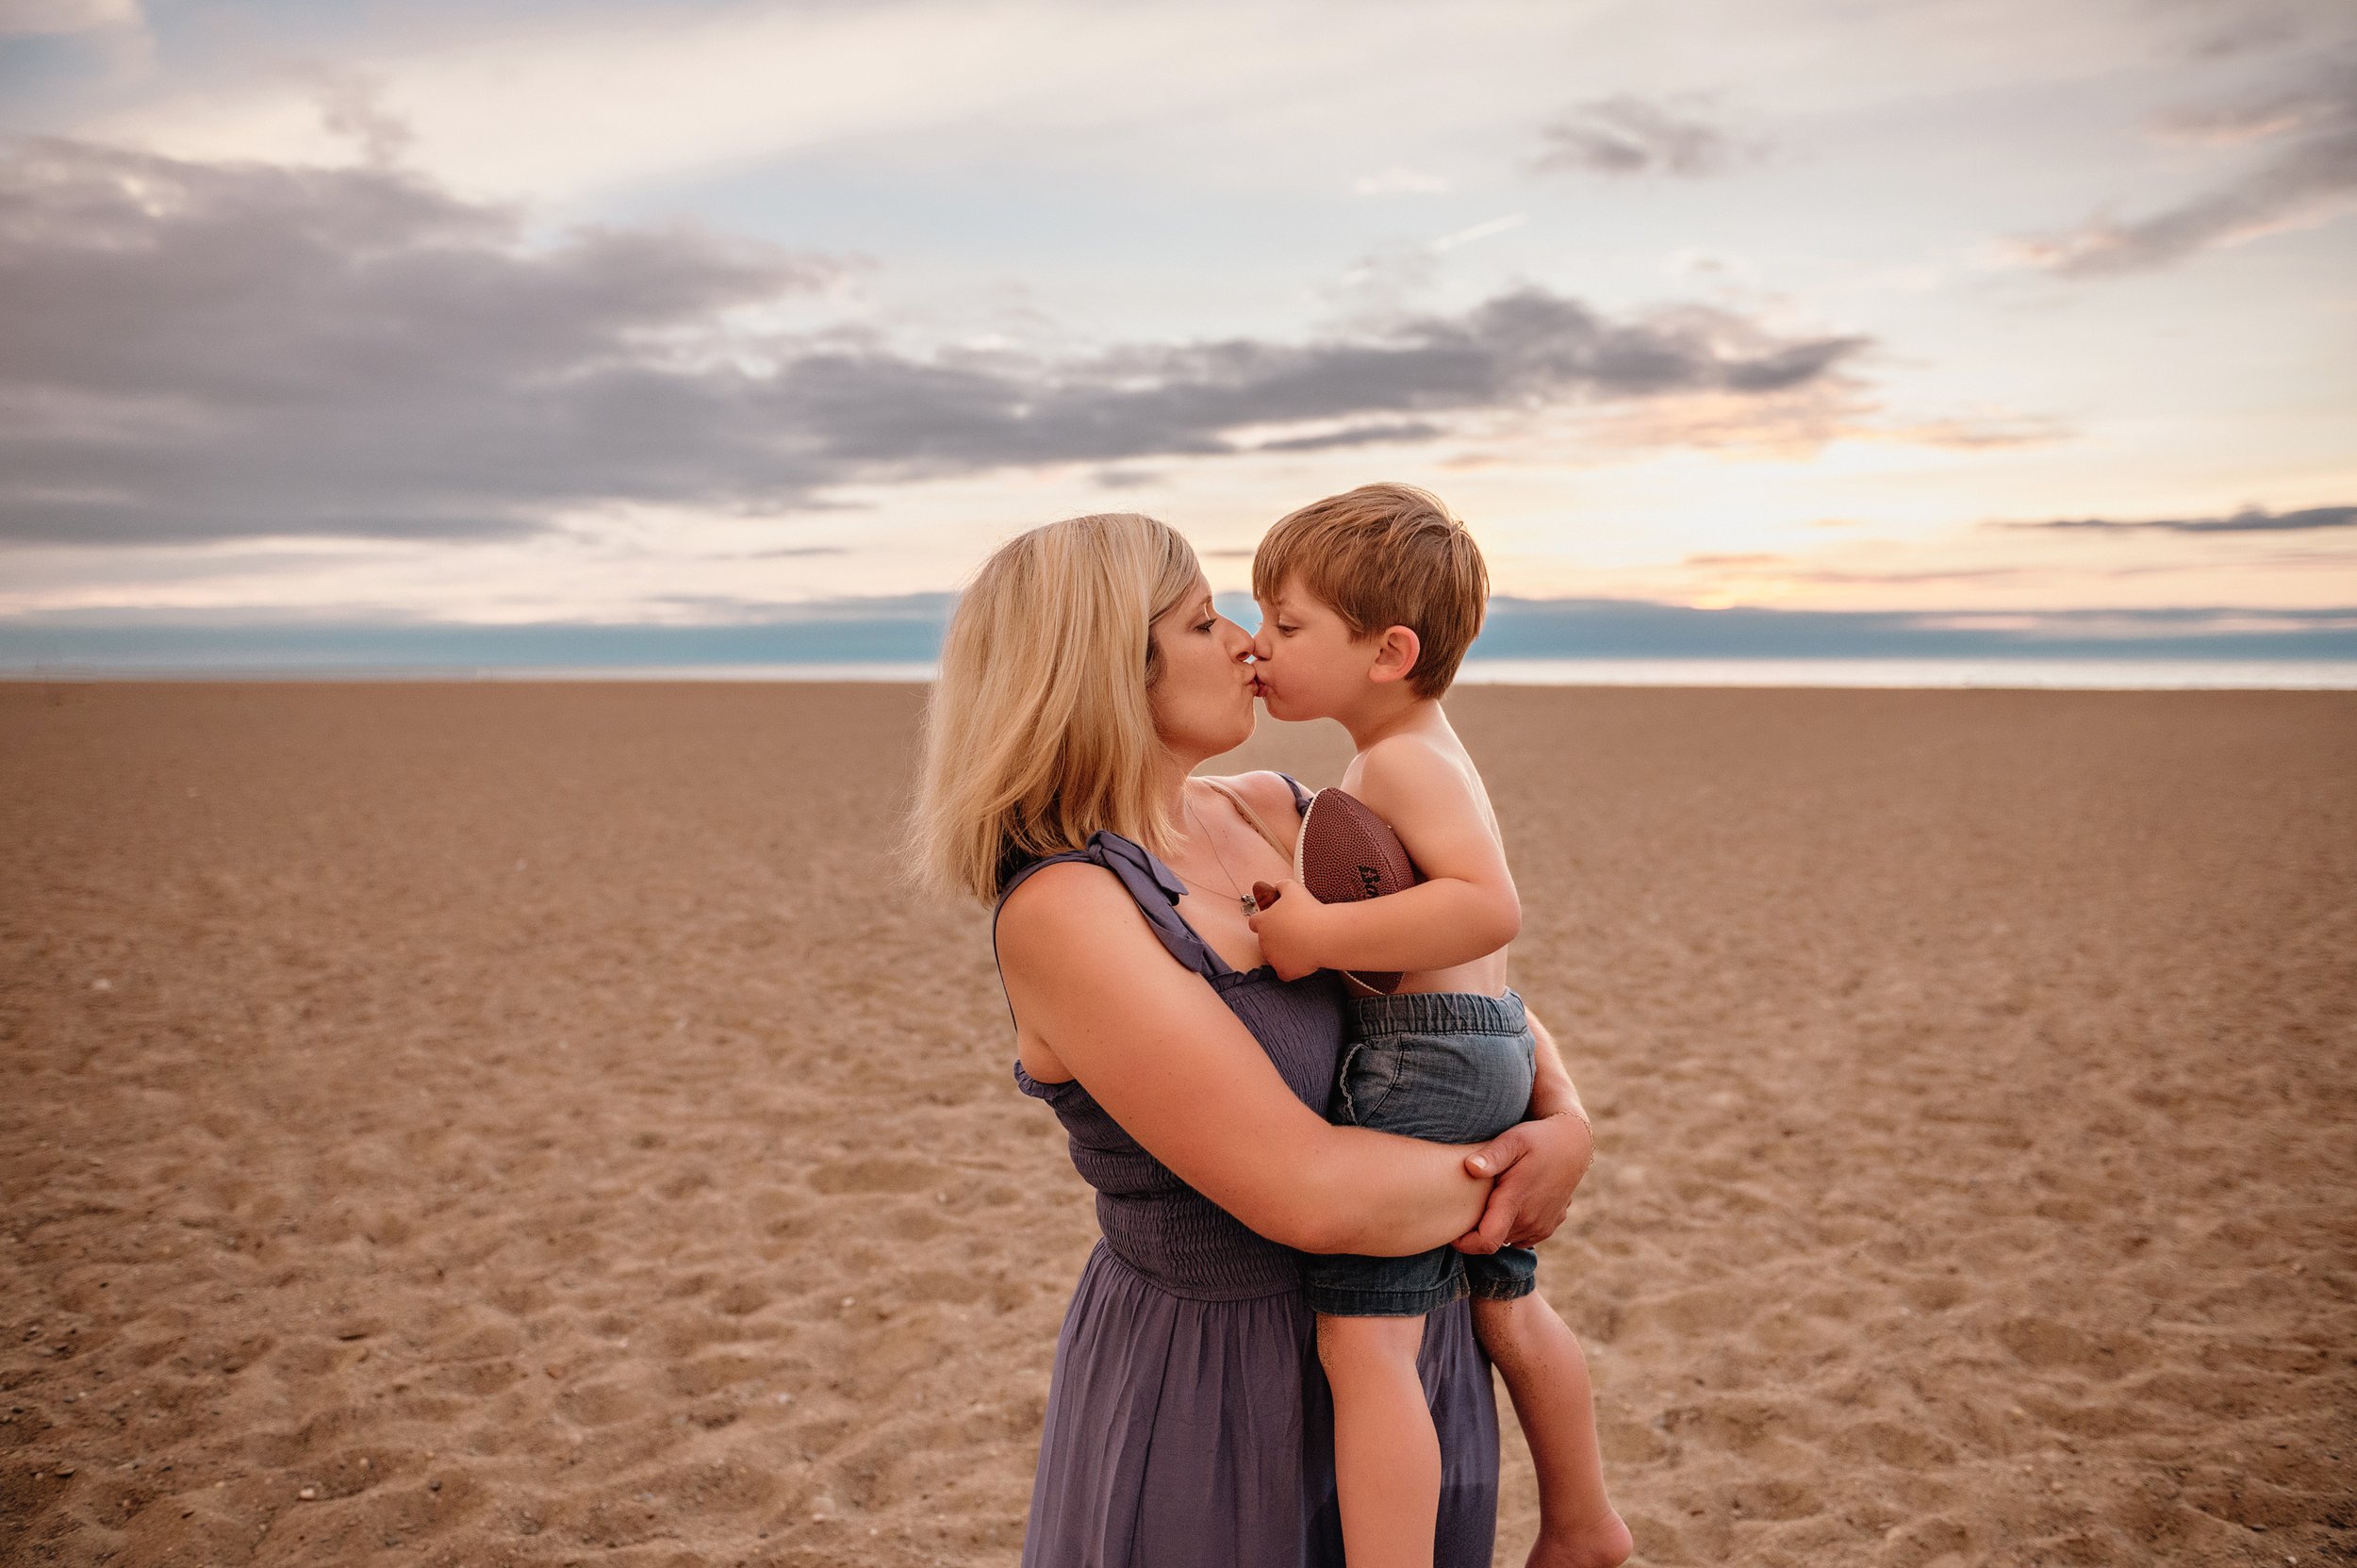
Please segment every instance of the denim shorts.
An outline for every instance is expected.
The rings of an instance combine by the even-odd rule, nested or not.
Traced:
[[[1478,994],[1439,993],[1356,998],[1351,1043],[1345,1048],[1329,1120],[1436,1142],[1477,1144],[1525,1119],[1535,1074],[1535,1043],[1521,999],[1509,989],[1501,999]],[[1310,1255],[1305,1271],[1307,1300],[1315,1312],[1337,1316],[1421,1316],[1467,1294],[1511,1300],[1535,1287],[1536,1255],[1527,1248],[1508,1247],[1488,1256],[1469,1256],[1444,1246],[1409,1257]]]

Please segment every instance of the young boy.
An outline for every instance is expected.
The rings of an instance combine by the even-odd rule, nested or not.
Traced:
[[[1506,986],[1507,945],[1519,933],[1520,908],[1484,784],[1439,704],[1484,617],[1487,571],[1472,537],[1433,495],[1406,486],[1377,484],[1312,503],[1279,520],[1256,552],[1252,583],[1263,618],[1255,644],[1262,697],[1275,718],[1340,720],[1357,747],[1342,785],[1392,825],[1426,881],[1399,894],[1354,903],[1320,904],[1291,882],[1252,921],[1266,958],[1285,979],[1318,970],[1408,971],[1394,995],[1359,995],[1333,1114],[1337,1120],[1443,1142],[1484,1142],[1530,1111],[1538,1063],[1520,999]],[[1307,1290],[1333,1396],[1336,1465],[1345,1553],[1352,1568],[1430,1568],[1441,1480],[1439,1444],[1415,1365],[1426,1313],[1471,1291],[1477,1335],[1505,1379],[1539,1470],[1542,1526],[1528,1562],[1552,1568],[1612,1568],[1631,1555],[1631,1535],[1606,1497],[1586,1364],[1572,1332],[1534,1292],[1536,1256],[1523,1247],[1474,1258],[1445,1247],[1411,1258],[1311,1257]]]

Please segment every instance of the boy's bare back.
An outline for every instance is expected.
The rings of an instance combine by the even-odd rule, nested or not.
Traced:
[[[1436,701],[1420,703],[1412,725],[1380,738],[1355,754],[1343,775],[1342,786],[1389,822],[1426,876],[1450,875],[1513,887],[1496,817],[1479,772]],[[1478,958],[1445,968],[1407,971],[1397,990],[1419,993],[1471,992],[1497,996],[1507,988],[1508,949],[1503,946]]]

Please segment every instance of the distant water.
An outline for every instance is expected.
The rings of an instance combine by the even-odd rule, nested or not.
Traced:
[[[1525,685],[2108,689],[2357,689],[2357,660],[2018,659],[1872,659],[1589,658],[1469,660],[1460,669],[1459,684]],[[938,668],[931,662],[828,662],[593,666],[188,666],[158,668],[55,666],[0,669],[0,680],[132,680],[516,681],[930,682]]]
[[[2113,689],[2357,689],[2357,661],[2337,661],[1754,659],[1607,659],[1469,660],[1459,670],[1460,685],[1541,685]],[[919,663],[688,666],[623,669],[485,669],[484,679],[522,679],[928,682],[937,667]]]
[[[2357,689],[2357,661],[2250,661],[2036,659],[1604,659],[1468,660],[1458,676],[1460,683],[1495,685],[2113,689]]]

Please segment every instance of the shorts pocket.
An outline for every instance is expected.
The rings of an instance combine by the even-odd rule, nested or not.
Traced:
[[[1363,1041],[1348,1045],[1338,1075],[1343,1117],[1350,1125],[1372,1126],[1402,1076],[1403,1053]]]

